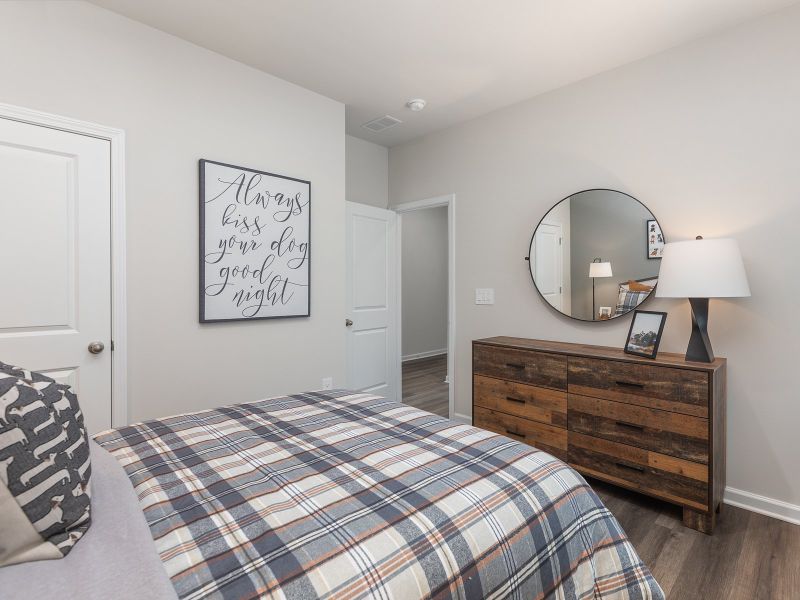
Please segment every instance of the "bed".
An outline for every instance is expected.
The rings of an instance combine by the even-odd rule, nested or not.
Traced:
[[[543,452],[498,435],[375,396],[342,391],[300,394],[176,416],[99,433],[92,447],[94,525],[65,559],[0,568],[0,587],[7,598],[36,596],[193,599],[208,598],[613,598],[662,599],[663,593],[616,521],[582,477],[564,463]],[[33,580],[34,587],[19,588],[19,582]]]

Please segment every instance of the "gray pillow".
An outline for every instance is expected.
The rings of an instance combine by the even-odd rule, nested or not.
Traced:
[[[76,396],[71,388],[43,375],[0,362],[0,566],[35,560],[60,558],[66,555],[90,526],[90,503],[89,480],[91,474],[88,439]]]

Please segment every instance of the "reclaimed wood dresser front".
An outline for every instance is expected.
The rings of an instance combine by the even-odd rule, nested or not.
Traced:
[[[688,362],[680,355],[663,352],[654,360],[629,355],[615,348],[507,337],[497,337],[473,341],[473,425],[528,443],[561,459],[583,474],[682,506],[684,525],[711,534],[720,508],[725,485],[725,442],[726,360],[718,358],[711,364]]]

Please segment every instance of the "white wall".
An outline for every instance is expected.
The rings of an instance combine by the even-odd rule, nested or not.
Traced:
[[[443,206],[401,213],[402,255],[401,259],[402,275],[402,356],[406,359],[415,355],[447,350],[448,265],[448,208]]]
[[[388,148],[362,139],[347,135],[345,139],[346,155],[346,199],[350,201],[375,206],[379,208],[386,208],[388,204]]]
[[[269,395],[320,388],[321,376],[333,376],[337,384],[344,384],[344,145],[344,107],[339,103],[91,5],[68,2],[2,2],[0,14],[0,101],[121,128],[127,132],[127,231],[130,418],[135,420],[261,398]],[[198,161],[201,157],[311,180],[312,206],[311,318],[200,325],[198,319]]]
[[[800,506],[800,398],[796,373],[800,350],[798,231],[800,220],[800,68],[800,7],[795,7],[706,39],[618,69],[390,150],[390,204],[457,193],[457,287],[456,412],[470,414],[470,339],[502,334],[622,347],[630,320],[625,318],[599,324],[583,324],[554,314],[533,289],[524,258],[533,227],[554,202],[578,190],[596,187],[617,188],[642,200],[658,218],[668,240],[731,236],[740,242],[753,292],[753,298],[712,302],[710,333],[717,355],[728,357],[728,486]],[[669,311],[662,351],[684,352],[690,331],[688,303],[682,300],[655,300],[648,308]],[[490,307],[473,305],[473,288],[495,287],[497,304]]]

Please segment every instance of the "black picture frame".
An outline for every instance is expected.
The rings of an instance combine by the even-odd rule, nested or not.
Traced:
[[[311,232],[311,185],[310,181],[237,165],[206,159],[198,159],[198,175],[199,191],[198,195],[199,215],[199,254],[198,258],[199,274],[198,303],[199,323],[221,323],[293,318],[307,318],[311,316]],[[207,314],[205,299],[206,280],[205,275],[205,261],[206,249],[205,245],[206,231],[205,191],[206,185],[206,164],[211,164],[229,168],[236,169],[267,176],[297,182],[308,186],[308,200],[306,213],[308,224],[308,233],[307,240],[308,248],[306,269],[308,274],[307,295],[307,310],[303,313],[292,314],[229,318],[209,318]]]
[[[667,317],[667,312],[651,311],[645,311],[635,310],[626,340],[624,348],[624,353],[646,358],[655,359],[657,355],[666,321]],[[647,333],[655,333],[655,337],[651,344],[644,345],[632,343],[632,339],[636,333],[634,333],[639,315],[656,315],[659,319],[658,328],[657,332],[651,328]]]

